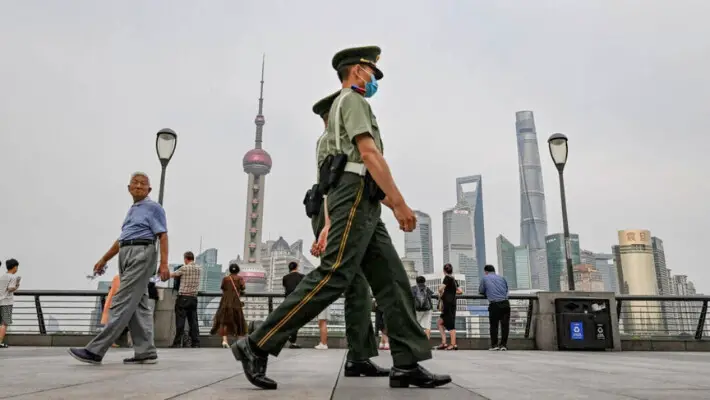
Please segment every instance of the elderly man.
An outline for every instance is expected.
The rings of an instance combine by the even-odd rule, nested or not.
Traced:
[[[120,282],[119,290],[114,296],[110,309],[109,320],[104,329],[84,348],[69,348],[69,354],[79,361],[91,364],[100,364],[106,352],[127,326],[131,333],[135,353],[134,357],[124,359],[124,364],[157,364],[157,354],[153,339],[153,317],[149,302],[147,287],[151,277],[155,275],[156,253],[156,238],[160,244],[160,262],[158,270],[161,279],[165,281],[171,276],[168,267],[168,241],[166,215],[162,206],[148,198],[151,188],[149,178],[145,173],[135,172],[131,177],[128,189],[134,201],[125,218],[120,235],[107,252],[94,266],[94,273],[99,275],[104,274],[106,263],[118,253]]]

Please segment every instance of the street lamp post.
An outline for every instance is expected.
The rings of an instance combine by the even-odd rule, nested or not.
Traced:
[[[158,203],[162,205],[163,203],[163,199],[165,179],[166,168],[174,153],[176,148],[177,134],[172,129],[166,128],[161,130],[157,133],[156,140],[156,151],[162,167],[161,174]]]
[[[567,161],[568,153],[568,139],[564,134],[556,133],[549,137],[548,142],[549,150],[553,161],[558,171],[560,188],[563,228],[565,247],[566,265],[569,291],[575,291],[572,256],[572,251],[568,221],[566,199],[564,179],[563,171]]]

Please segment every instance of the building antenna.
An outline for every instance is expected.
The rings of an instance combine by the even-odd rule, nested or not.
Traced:
[[[199,250],[198,254],[202,254],[203,239],[202,234],[200,237]]]

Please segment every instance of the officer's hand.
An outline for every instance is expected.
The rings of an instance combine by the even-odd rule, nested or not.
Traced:
[[[314,243],[311,250],[311,254],[316,257],[320,257],[325,251],[327,244],[327,239],[330,226],[329,222],[326,222],[326,224],[321,231],[318,238]]]
[[[400,225],[400,229],[405,232],[409,232],[413,231],[416,227],[416,217],[413,211],[407,204],[403,202],[403,203],[398,205],[394,205],[392,209],[395,217]]]

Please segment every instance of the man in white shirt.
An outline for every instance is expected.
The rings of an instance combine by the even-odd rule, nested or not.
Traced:
[[[7,272],[0,276],[0,348],[5,348],[9,347],[4,342],[4,340],[8,326],[12,324],[12,311],[14,300],[14,293],[20,286],[20,277],[16,275],[19,265],[18,261],[14,259],[10,259],[5,262],[6,266]]]

